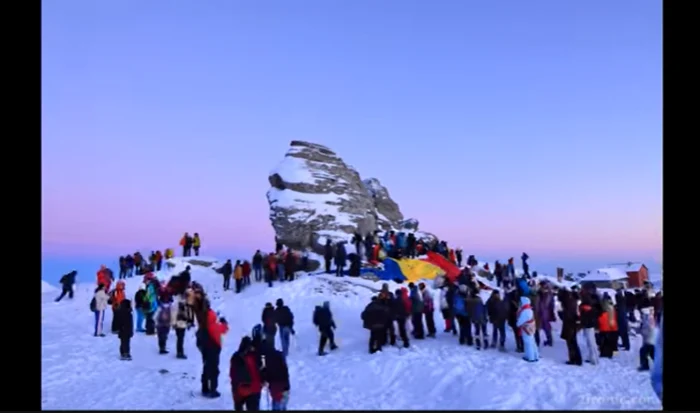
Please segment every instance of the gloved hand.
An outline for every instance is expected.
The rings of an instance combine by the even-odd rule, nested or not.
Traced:
[[[291,334],[294,335],[295,335],[295,331],[294,328],[290,328]]]

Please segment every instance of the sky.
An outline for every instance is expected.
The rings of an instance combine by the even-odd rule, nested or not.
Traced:
[[[242,252],[271,247],[273,236],[266,197],[268,174],[281,160],[293,138],[328,145],[365,177],[378,177],[407,216],[420,219],[420,226],[468,252],[497,257],[525,252],[544,261],[660,261],[662,241],[662,1],[460,0],[381,0],[228,1],[44,0],[42,4],[42,241],[44,257],[95,256],[175,246],[184,231],[201,233],[204,252]]]

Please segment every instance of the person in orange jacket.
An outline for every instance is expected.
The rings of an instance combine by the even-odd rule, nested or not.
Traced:
[[[265,261],[264,270],[265,281],[267,282],[269,287],[273,287],[273,280],[277,273],[277,261],[274,253],[269,253]]]
[[[616,346],[618,329],[616,312],[609,296],[604,296],[601,305],[602,311],[598,318],[598,325],[601,338],[600,353],[600,357],[612,358]]]
[[[236,293],[240,293],[242,291],[243,285],[243,275],[242,266],[240,260],[237,260],[234,269],[234,277],[235,283]]]
[[[97,285],[103,285],[105,293],[109,293],[109,289],[112,281],[105,265],[101,265],[101,266],[97,273]]]
[[[123,280],[118,280],[116,284],[115,290],[109,293],[110,296],[109,301],[111,305],[113,313],[112,325],[111,326],[111,331],[115,334],[119,332],[118,318],[116,314],[122,302],[126,298],[125,291],[125,284]]]

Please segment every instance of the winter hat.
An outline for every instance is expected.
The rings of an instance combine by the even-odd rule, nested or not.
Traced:
[[[283,300],[280,298],[279,297],[276,301],[276,305],[279,306],[283,306],[284,304]]]

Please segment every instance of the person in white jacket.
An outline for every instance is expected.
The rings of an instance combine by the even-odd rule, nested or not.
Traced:
[[[649,358],[653,361],[655,357],[655,347],[657,336],[657,328],[655,320],[654,311],[651,300],[645,297],[640,307],[641,319],[641,334],[643,339],[643,343],[639,351],[640,363],[639,371],[650,371]]]
[[[104,316],[106,308],[109,306],[109,297],[105,290],[104,285],[100,284],[96,290],[93,298],[94,302],[95,325],[94,336],[97,337],[97,336],[104,337],[105,335],[103,332]]]

